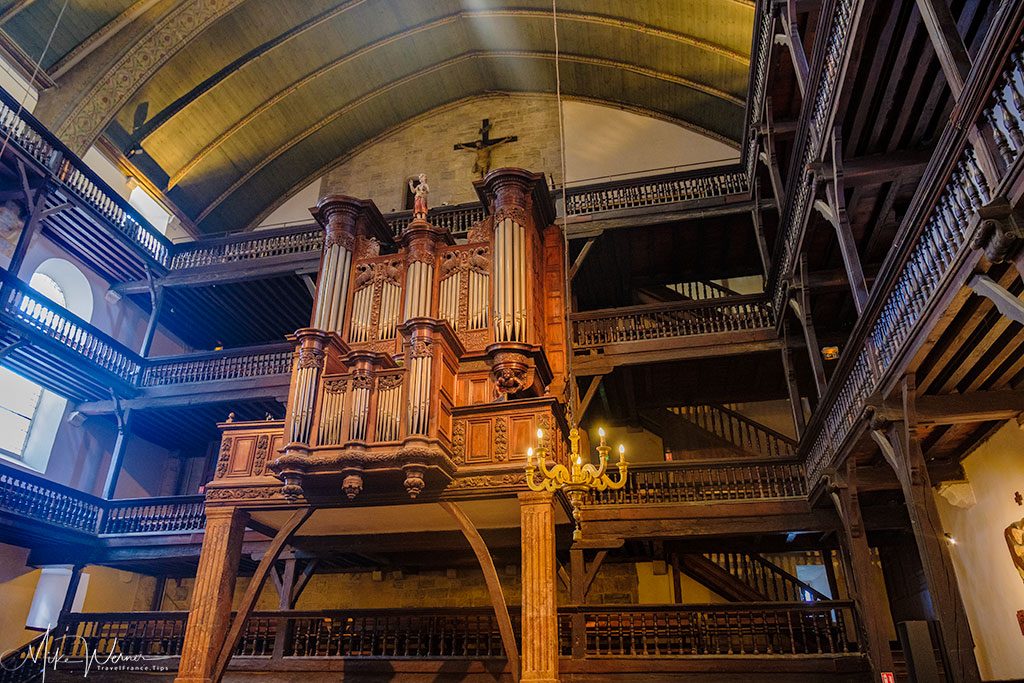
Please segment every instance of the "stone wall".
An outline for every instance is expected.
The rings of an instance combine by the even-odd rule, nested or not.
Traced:
[[[493,148],[490,167],[517,166],[544,173],[559,183],[561,177],[558,138],[558,115],[554,98],[539,96],[496,95],[471,100],[433,112],[339,160],[339,164],[324,176],[320,194],[340,193],[373,200],[384,213],[405,209],[406,180],[423,172],[427,174],[430,188],[430,206],[478,201],[471,183],[478,177],[472,173],[476,156],[473,151],[455,151],[453,147],[456,143],[478,140],[482,118],[491,121],[490,138],[517,135],[518,141]]]

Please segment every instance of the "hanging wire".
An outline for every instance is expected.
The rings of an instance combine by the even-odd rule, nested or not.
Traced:
[[[20,101],[14,119],[19,120],[24,109],[24,105],[28,98],[30,88],[34,87],[34,84],[41,68],[41,63],[49,49],[58,27],[69,3],[69,0],[65,0],[51,30],[43,49],[34,64],[32,73],[24,94]],[[5,152],[14,131],[14,126],[12,125],[5,136],[0,151],[0,158]]]
[[[571,305],[571,281],[569,277],[570,264],[569,257],[569,240],[567,230],[567,202],[566,189],[567,185],[564,120],[560,76],[560,56],[558,32],[557,0],[552,0],[552,12],[554,39],[554,52],[556,99],[559,133],[559,145],[562,181],[562,198],[563,208],[561,222],[563,241],[565,284],[564,298],[566,359],[566,373],[569,392],[568,403],[568,416],[570,424],[575,424],[575,411],[578,406],[578,389],[572,368],[573,358],[571,321],[570,317]]]

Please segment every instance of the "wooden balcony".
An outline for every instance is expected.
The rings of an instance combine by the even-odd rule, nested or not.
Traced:
[[[677,680],[680,675],[738,670],[735,666],[788,678],[840,673],[855,675],[865,670],[856,637],[852,603],[835,601],[815,603],[738,603],[719,605],[611,605],[568,607],[559,609],[560,670],[567,675],[596,675],[600,673],[629,677],[631,673],[647,672],[646,680]],[[401,674],[426,678],[443,674],[507,676],[504,652],[492,609],[461,608],[457,609],[401,609],[257,612],[248,619],[228,668],[232,671],[344,672],[349,675]],[[69,615],[55,632],[4,656],[2,683],[20,683],[31,679],[18,676],[32,668],[18,665],[48,637],[52,651],[63,646],[62,670],[74,672],[86,653],[101,660],[109,655],[143,656],[174,671],[184,640],[187,612],[139,612],[131,613],[77,613]],[[572,633],[573,616],[583,615],[581,633]],[[512,611],[513,631],[519,641],[519,613]],[[572,645],[575,639],[584,647],[574,655]],[[103,671],[94,669],[92,676],[103,676]]]
[[[148,267],[160,274],[168,266],[172,247],[170,241],[149,224],[128,202],[111,188],[10,95],[0,88],[0,132],[8,141],[4,161],[12,166],[24,164],[27,174],[42,181],[46,194],[45,208],[52,211],[42,219],[43,233],[81,259],[111,282],[143,278]]]
[[[946,128],[861,314],[825,392],[810,422],[799,452],[806,459],[808,479],[812,487],[819,483],[824,472],[842,461],[866,430],[865,410],[870,403],[890,394],[903,375],[921,362],[917,355],[937,341],[936,326],[946,320],[951,302],[962,307],[964,287],[977,268],[984,272],[992,266],[984,254],[985,239],[978,239],[983,212],[1002,202],[1015,207],[1024,199],[1020,184],[1024,153],[1024,139],[1006,132],[1020,129],[1023,113],[1008,105],[1019,93],[1021,45],[1015,37],[998,33],[989,35],[975,64],[955,115]],[[979,162],[982,145],[999,151],[994,170]],[[1020,19],[1008,16],[1016,10],[1004,6],[1002,19],[993,23],[1009,30]],[[981,138],[969,140],[967,131],[976,127]],[[967,358],[969,370],[980,358]],[[1011,366],[1013,358],[1004,357],[1001,362]]]
[[[754,295],[713,298],[704,300],[668,302],[582,312],[571,314],[574,353],[576,357],[573,370],[580,376],[608,373],[617,366],[680,360],[697,357],[727,356],[781,348],[776,334],[774,317],[763,296]]]

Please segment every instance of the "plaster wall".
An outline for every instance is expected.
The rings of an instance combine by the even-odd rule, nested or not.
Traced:
[[[953,564],[976,646],[975,650],[983,680],[1024,680],[1024,635],[1017,619],[1017,610],[1024,610],[1024,579],[1014,566],[1003,532],[1012,523],[1024,519],[1024,508],[1014,501],[1015,492],[1024,492],[1024,432],[1011,420],[964,460],[963,466],[977,502],[969,507],[954,506],[939,494],[936,499],[942,526],[958,542],[951,549]]]

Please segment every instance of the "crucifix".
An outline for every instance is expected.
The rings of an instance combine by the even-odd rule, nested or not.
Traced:
[[[479,130],[480,136],[479,140],[455,144],[453,150],[468,150],[476,152],[476,157],[472,171],[482,178],[490,169],[492,150],[499,145],[517,141],[517,136],[507,136],[494,139],[490,138],[489,133],[491,126],[489,119],[483,119]]]

